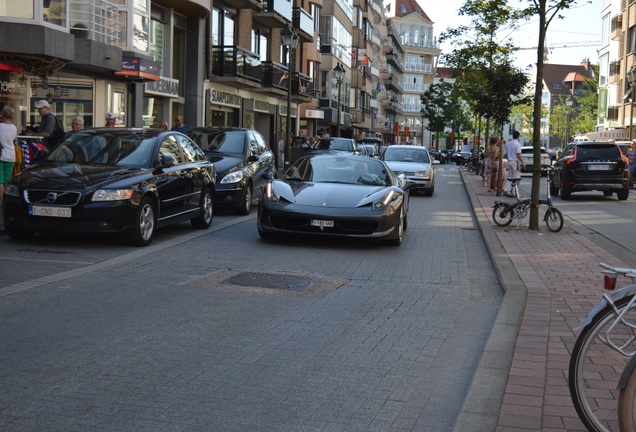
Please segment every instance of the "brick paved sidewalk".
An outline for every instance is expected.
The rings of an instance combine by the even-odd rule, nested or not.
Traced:
[[[602,276],[598,263],[603,262],[617,266],[628,265],[574,230],[568,223],[567,214],[563,231],[551,234],[544,225],[537,231],[531,231],[526,227],[517,227],[515,222],[504,228],[495,226],[491,216],[495,194],[487,192],[479,175],[462,173],[463,178],[483,234],[500,275],[506,272],[513,283],[503,283],[507,296],[515,300],[505,302],[501,313],[506,313],[505,309],[519,308],[518,332],[512,356],[509,374],[501,379],[506,380],[496,426],[496,432],[527,431],[584,431],[585,427],[580,422],[571,401],[567,384],[569,355],[578,334],[575,330],[585,315],[601,299]],[[476,419],[493,414],[493,407],[481,406],[479,391],[471,391],[464,407],[464,420],[458,422],[457,430],[470,430],[469,424]],[[503,251],[516,271],[520,284],[514,284],[514,278],[498,256]],[[495,328],[488,345],[497,345],[497,333]],[[489,368],[482,358],[480,369]],[[491,369],[490,374],[481,375],[495,378]],[[509,315],[507,323],[514,322]],[[525,297],[525,310],[522,305]]]

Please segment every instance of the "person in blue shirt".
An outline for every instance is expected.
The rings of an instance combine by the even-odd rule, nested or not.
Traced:
[[[190,126],[184,124],[184,117],[181,115],[177,115],[175,118],[175,126],[170,130],[175,131],[177,131],[183,133],[185,133],[190,130]]]

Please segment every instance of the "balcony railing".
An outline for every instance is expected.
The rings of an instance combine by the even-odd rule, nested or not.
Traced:
[[[387,62],[391,62],[392,63],[398,68],[400,73],[402,73],[405,71],[405,67],[404,63],[396,52],[391,54],[387,54],[386,57]]]
[[[292,76],[292,94],[296,94],[310,98],[315,97],[316,95],[316,90],[314,86],[313,80],[308,76],[300,73],[294,73]]]
[[[212,73],[217,76],[224,77],[234,77],[241,78],[260,83],[262,79],[261,59],[255,54],[236,46],[212,46],[213,56]]]
[[[311,37],[311,41],[313,41],[314,29],[314,20],[312,15],[311,15],[301,7],[293,7],[293,27],[299,29],[303,32]]]
[[[263,13],[275,13],[281,16],[287,20],[291,22],[293,17],[293,13],[292,2],[289,0],[262,0],[263,9],[262,10]]]
[[[432,73],[432,68],[433,70],[432,64],[428,63],[425,63],[421,61],[416,61],[410,60],[412,61],[407,61],[405,64],[405,70],[408,71],[418,72],[425,73]]]
[[[439,44],[437,40],[428,38],[402,37],[401,40],[402,44],[406,46],[417,47],[424,48],[439,49]]]
[[[405,83],[404,86],[404,91],[407,92],[423,93],[427,90],[427,85],[422,83]]]
[[[119,41],[119,25],[118,6],[105,0],[94,0],[90,1],[86,0],[71,0],[69,4],[69,9],[71,32],[78,38],[84,38],[111,45],[118,45]]]
[[[266,61],[262,63],[262,86],[266,88],[276,88],[282,91],[287,91],[288,81],[288,68],[282,64],[270,61]]]

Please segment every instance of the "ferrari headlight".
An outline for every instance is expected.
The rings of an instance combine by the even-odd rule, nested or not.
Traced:
[[[272,204],[276,204],[280,201],[280,197],[276,194],[274,193],[272,183],[270,182],[263,186],[263,191],[265,200]]]
[[[392,190],[390,190],[382,199],[374,202],[372,208],[375,210],[382,210],[388,206],[395,199],[396,195],[396,193]]]
[[[223,177],[220,183],[223,184],[237,183],[240,182],[243,178],[243,172],[244,171],[240,170],[238,171],[234,171],[229,173]]]
[[[13,184],[9,183],[11,184],[7,184],[5,189],[4,194],[11,196],[15,196],[15,197],[19,196],[19,190],[17,184]]]
[[[106,189],[100,189],[94,193],[92,201],[96,202],[105,201],[116,201],[127,200],[131,198],[133,193],[132,189],[116,189],[112,190]]]

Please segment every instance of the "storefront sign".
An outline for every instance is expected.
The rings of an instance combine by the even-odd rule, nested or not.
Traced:
[[[210,103],[215,104],[229,106],[237,108],[240,108],[241,101],[241,97],[237,94],[233,94],[222,90],[211,88],[210,91],[210,95],[209,99]]]
[[[279,110],[279,115],[286,116],[287,114],[287,106],[285,105],[280,105],[278,106]],[[291,107],[290,114],[290,116],[295,118],[297,115],[297,108],[293,107]]]
[[[324,119],[324,111],[320,110],[315,110],[307,109],[305,113],[305,117],[307,118],[318,119]]]
[[[160,65],[156,62],[138,57],[126,56],[122,56],[122,70],[115,72],[115,75],[131,77],[144,78],[152,80],[160,80]]]
[[[179,80],[171,78],[164,77],[160,77],[160,80],[145,83],[145,93],[169,97],[179,97]]]
[[[253,111],[263,112],[265,113],[269,113],[270,108],[270,104],[266,101],[258,100],[259,99],[254,99]]]

